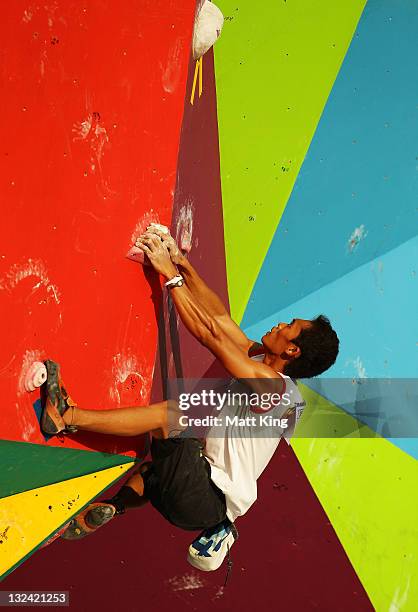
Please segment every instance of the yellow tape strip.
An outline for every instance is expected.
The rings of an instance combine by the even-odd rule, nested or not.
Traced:
[[[200,59],[199,79],[199,98],[201,97],[203,89],[203,55]]]
[[[199,79],[198,89],[199,93],[199,99],[202,94],[203,88],[203,57],[201,57],[196,63],[193,81],[190,102],[193,106],[197,81]]]

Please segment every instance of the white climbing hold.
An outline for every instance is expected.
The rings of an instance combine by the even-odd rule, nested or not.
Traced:
[[[40,387],[47,379],[47,371],[45,366],[42,362],[36,361],[30,366],[25,376],[24,385],[26,392],[31,392]]]
[[[194,27],[193,38],[193,58],[196,60],[203,56],[214,44],[220,35],[224,21],[223,15],[219,8],[209,0],[205,0],[196,18]]]

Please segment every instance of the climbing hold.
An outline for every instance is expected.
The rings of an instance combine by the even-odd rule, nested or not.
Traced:
[[[168,227],[161,224],[155,223],[151,223],[149,224],[151,225],[147,226],[147,230],[150,228],[154,228],[162,232],[162,233],[169,234],[169,229]]]
[[[126,255],[127,258],[131,260],[142,264],[143,265],[149,265],[144,253],[141,249],[134,244],[130,249]],[[164,233],[169,234],[169,230],[166,226],[159,224],[155,223],[151,223],[147,228],[153,227]]]
[[[41,362],[35,361],[30,367],[25,377],[24,384],[25,389],[27,392],[31,392],[38,388],[46,381],[47,377],[47,371],[45,365]]]
[[[194,27],[193,38],[193,58],[196,60],[203,56],[214,44],[220,35],[223,26],[224,20],[223,14],[217,6],[208,0],[205,0],[196,18]]]

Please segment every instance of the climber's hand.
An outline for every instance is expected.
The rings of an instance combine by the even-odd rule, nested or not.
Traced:
[[[146,254],[155,271],[170,279],[177,275],[177,269],[170,258],[170,254],[165,243],[157,236],[154,233],[146,232],[137,239],[135,244],[139,248]]]
[[[174,238],[169,234],[163,232],[157,228],[151,226],[147,229],[147,233],[152,233],[158,236],[163,242],[166,246],[170,254],[171,260],[175,265],[180,264],[184,258],[184,256],[181,251]]]

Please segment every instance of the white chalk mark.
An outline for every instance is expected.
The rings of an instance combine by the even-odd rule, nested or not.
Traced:
[[[112,371],[118,383],[124,383],[130,374],[134,373],[140,375],[135,371],[137,367],[137,360],[136,356],[132,355],[126,355],[119,353],[113,357],[113,364]]]
[[[23,441],[30,442],[32,434],[36,432],[36,428],[32,422],[26,418],[25,412],[23,408],[17,403],[15,403],[18,422],[20,426],[21,437]]]
[[[90,132],[92,125],[92,115],[88,115],[90,116],[85,120],[80,122],[74,123],[72,131],[75,135],[72,140],[85,140],[88,136]]]
[[[349,252],[353,252],[357,247],[360,242],[365,239],[368,233],[365,228],[364,224],[363,224],[356,228],[355,228],[350,237],[348,241],[348,248]]]
[[[193,242],[193,224],[194,206],[192,200],[188,200],[180,209],[177,219],[176,230],[176,240],[181,250],[188,252],[191,250]]]
[[[0,370],[0,376],[6,371],[13,362],[15,360],[16,356],[17,355],[13,355],[13,356],[9,362],[1,369]]]
[[[47,292],[52,292],[56,303],[59,304],[60,304],[60,300],[57,293],[56,287],[53,285],[49,285],[47,288]]]
[[[29,23],[32,19],[33,15],[33,11],[31,7],[27,8],[29,9],[25,9],[23,14],[22,21],[25,23]]]
[[[42,351],[38,349],[25,350],[27,351],[23,355],[21,371],[19,376],[17,388],[17,395],[20,396],[24,395],[26,393],[25,384],[25,379],[28,372],[33,363],[37,361],[43,361],[42,355]]]
[[[181,576],[175,576],[168,581],[173,591],[178,591],[195,590],[204,587],[204,583],[201,578],[197,575],[193,573],[187,573]]]
[[[142,367],[138,362],[138,358],[128,350],[127,351],[118,353],[112,357],[112,371],[113,383],[109,390],[109,396],[111,400],[119,405],[121,401],[120,392],[120,385],[124,383],[130,376],[138,377],[140,381],[139,401],[146,403],[150,390],[152,377],[149,372],[144,372]]]
[[[89,164],[90,169],[93,174],[98,174],[104,198],[115,195],[115,192],[110,189],[107,182],[104,179],[102,164],[102,159],[104,155],[106,145],[109,144],[109,138],[105,127],[102,125],[99,113],[90,113],[86,119],[82,121],[74,123],[72,129],[73,137],[73,141],[84,141],[88,142],[90,151]]]
[[[39,281],[33,285],[31,294],[38,290],[42,286],[46,287],[47,291],[52,293],[57,304],[60,304],[60,293],[58,287],[50,282],[47,269],[45,264],[42,260],[29,258],[28,260],[20,264],[13,264],[3,278],[0,278],[0,290],[5,290],[10,292],[21,282],[27,278],[34,277]]]
[[[408,600],[409,591],[410,587],[410,576],[408,576],[406,585],[402,591],[400,586],[397,587],[395,592],[391,603],[389,608],[389,612],[400,612],[406,609],[405,607]]]
[[[164,67],[160,64],[162,71],[162,83],[164,90],[168,93],[172,93],[177,87],[180,79],[182,63],[181,63],[180,59],[183,47],[183,39],[178,38],[169,50],[166,66]]]
[[[218,599],[224,595],[224,586],[220,586],[216,592],[214,598],[213,596],[213,601],[217,599]]]
[[[129,327],[132,315],[133,305],[131,302],[130,307],[128,317],[126,325],[124,338],[123,343],[124,350],[127,345],[129,328]]]
[[[357,356],[356,359],[350,359],[346,361],[346,365],[352,365],[354,368],[356,372],[358,378],[367,378],[366,370],[359,356]]]

